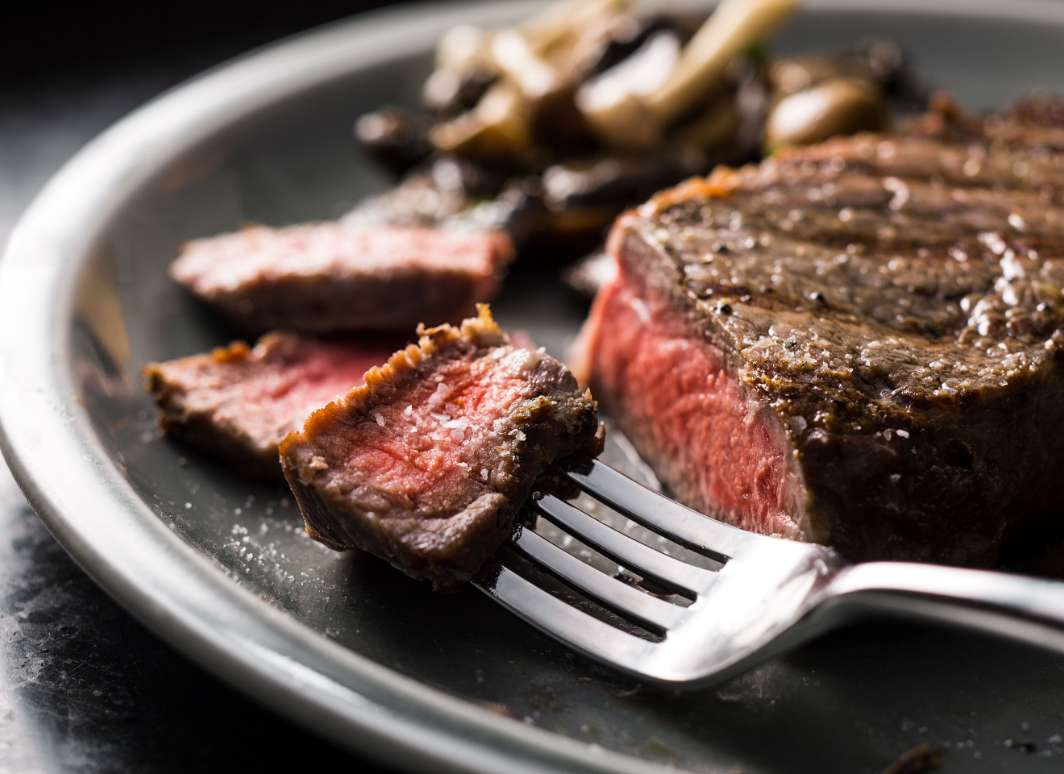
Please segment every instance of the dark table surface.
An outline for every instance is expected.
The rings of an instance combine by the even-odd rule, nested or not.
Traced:
[[[342,766],[344,771],[380,771],[296,727],[229,688],[171,649],[115,604],[70,559],[33,514],[4,466],[0,466],[0,774],[51,772],[259,771],[299,750],[313,766]],[[91,9],[44,2],[14,13],[5,10],[5,44],[0,53],[0,242],[4,243],[20,213],[51,174],[84,143],[138,105],[208,67],[277,38],[362,9],[368,3],[317,2],[310,8],[280,8],[221,0],[213,5],[194,0],[177,5],[95,3]]]

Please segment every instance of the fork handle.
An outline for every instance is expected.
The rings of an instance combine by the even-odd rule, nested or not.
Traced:
[[[899,562],[872,562],[845,567],[830,581],[826,589],[828,611],[837,605],[850,612],[887,612],[970,628],[1064,652],[1064,582],[1040,579],[998,572]]]

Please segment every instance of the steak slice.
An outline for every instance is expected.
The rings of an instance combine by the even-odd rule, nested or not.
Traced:
[[[337,550],[358,548],[381,557],[414,578],[429,580],[436,589],[452,588],[469,579],[512,532],[516,514],[530,494],[536,478],[556,462],[572,455],[596,455],[601,444],[595,403],[563,365],[545,353],[512,346],[482,304],[478,318],[466,320],[458,329],[447,325],[421,330],[420,343],[397,353],[384,365],[367,372],[364,384],[315,413],[281,444],[282,467],[312,537]]]
[[[360,382],[368,369],[387,360],[398,341],[332,341],[276,332],[263,337],[252,350],[240,341],[212,352],[149,365],[145,370],[149,390],[160,407],[160,423],[167,434],[228,460],[246,473],[275,478],[280,475],[277,444],[313,411]]]
[[[457,321],[473,310],[475,302],[489,300],[496,292],[502,267],[510,258],[509,238],[500,233],[389,226],[369,226],[340,222],[318,222],[277,229],[258,226],[188,243],[170,269],[173,278],[250,330],[281,328],[309,332],[412,330],[422,319]]]
[[[977,565],[994,564],[1002,544],[1059,518],[1058,483],[1064,475],[1064,296],[1064,157],[1050,143],[1035,155],[1029,151],[1046,129],[1024,138],[1016,119],[994,119],[974,132],[845,138],[782,155],[757,167],[723,171],[664,193],[616,223],[609,246],[619,265],[618,277],[599,294],[583,335],[582,367],[600,401],[675,493],[692,506],[757,532],[831,544],[852,560],[897,558]]]

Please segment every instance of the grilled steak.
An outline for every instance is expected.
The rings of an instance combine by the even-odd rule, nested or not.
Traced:
[[[978,565],[994,563],[1002,544],[1058,514],[1057,484],[1064,475],[1064,208],[1064,160],[1061,130],[1025,117],[1022,112],[960,125],[940,115],[912,135],[842,138],[737,171],[726,170],[668,191],[617,222],[610,241],[620,275],[599,294],[584,335],[583,365],[597,396],[681,500],[754,531],[832,544],[851,559],[901,558]]]
[[[150,365],[145,369],[149,389],[159,405],[161,425],[168,434],[226,459],[247,473],[274,478],[279,476],[277,444],[314,410],[361,382],[363,374],[372,366],[385,362],[398,342],[328,341],[286,333],[275,333],[264,336],[252,350],[240,342],[208,353]]]
[[[473,310],[475,302],[487,300],[496,292],[501,268],[510,258],[509,238],[495,232],[474,232],[322,222],[281,228],[249,227],[238,232],[190,242],[171,268],[173,278],[250,330],[282,328],[308,332],[410,330],[424,319],[457,321]]]
[[[453,587],[470,578],[511,533],[517,512],[531,492],[535,479],[557,460],[571,455],[597,453],[600,442],[595,403],[578,389],[575,379],[561,363],[542,352],[512,346],[482,305],[479,318],[466,320],[459,329],[446,325],[421,331],[420,343],[395,354],[385,365],[367,372],[365,384],[313,414],[299,431],[288,436],[281,444],[282,468],[305,518],[308,534],[336,550],[358,548],[380,556],[413,577],[429,580],[438,590]]]

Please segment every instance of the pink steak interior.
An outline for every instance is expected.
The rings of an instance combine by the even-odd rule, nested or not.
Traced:
[[[332,461],[342,460],[342,470],[371,485],[395,504],[421,511],[426,516],[436,513],[447,515],[497,487],[496,476],[505,477],[516,460],[497,460],[500,433],[507,433],[517,442],[523,440],[522,431],[506,422],[516,404],[529,396],[529,365],[538,355],[527,350],[506,347],[493,350],[490,354],[473,358],[456,358],[443,361],[428,378],[403,380],[392,393],[375,402],[353,424],[316,437],[315,441]]]
[[[298,427],[309,414],[334,398],[362,382],[362,377],[368,369],[385,361],[395,348],[389,344],[348,344],[307,341],[297,352],[285,357],[284,362],[260,362],[250,365],[243,377],[224,383],[228,374],[220,369],[218,387],[228,393],[218,409],[218,419],[231,419],[257,437],[281,439],[287,432]]]
[[[674,310],[623,272],[598,296],[588,325],[586,357],[595,396],[600,399],[668,486],[687,504],[752,531],[795,538],[802,538],[800,481],[792,466],[789,444],[775,415],[757,406],[725,367],[721,351],[707,340],[693,335]]]

